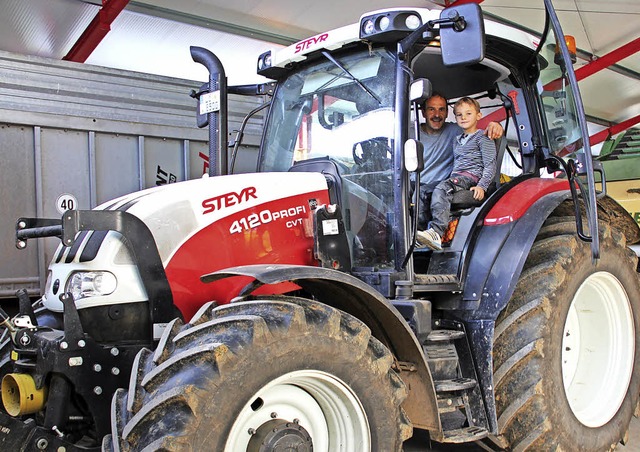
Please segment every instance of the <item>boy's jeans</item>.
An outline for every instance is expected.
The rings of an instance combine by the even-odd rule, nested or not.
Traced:
[[[442,237],[448,226],[450,219],[450,209],[454,193],[461,190],[467,190],[476,185],[476,181],[469,177],[461,175],[453,175],[449,178],[439,183],[434,190],[431,199],[431,221],[428,227],[432,228]]]

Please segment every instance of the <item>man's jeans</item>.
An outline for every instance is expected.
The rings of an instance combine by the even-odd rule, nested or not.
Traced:
[[[432,228],[442,237],[448,226],[450,219],[450,209],[454,193],[461,190],[467,190],[476,185],[478,183],[468,176],[453,175],[448,179],[444,180],[437,185],[431,197],[431,221],[428,227]]]

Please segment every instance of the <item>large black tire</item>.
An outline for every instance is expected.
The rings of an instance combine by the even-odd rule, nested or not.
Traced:
[[[637,404],[640,391],[640,283],[636,272],[637,258],[625,245],[624,236],[606,225],[600,224],[601,258],[593,265],[589,244],[582,241],[575,234],[575,219],[566,217],[552,217],[545,223],[533,245],[512,298],[497,320],[494,341],[494,379],[499,430],[513,450],[534,450],[597,451],[613,449],[625,435]]]
[[[312,301],[290,297],[272,297],[268,300],[245,301],[216,308],[204,306],[186,326],[175,320],[165,332],[155,353],[145,350],[140,352],[134,364],[129,391],[119,390],[114,396],[112,407],[112,434],[104,439],[103,450],[138,450],[231,451],[257,450],[260,441],[268,446],[264,450],[286,449],[283,445],[313,446],[313,451],[400,451],[403,441],[411,436],[412,429],[400,405],[407,395],[404,384],[392,369],[392,355],[370,332],[364,324],[348,314]]]

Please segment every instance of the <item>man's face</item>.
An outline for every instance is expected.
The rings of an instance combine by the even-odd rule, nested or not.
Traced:
[[[447,115],[447,107],[446,100],[438,96],[434,96],[427,101],[423,109],[423,116],[425,116],[427,133],[439,133],[444,125]]]

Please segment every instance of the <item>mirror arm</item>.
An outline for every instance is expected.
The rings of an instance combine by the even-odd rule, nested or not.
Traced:
[[[449,17],[428,21],[421,26],[409,35],[399,42],[399,52],[404,55],[406,55],[411,47],[427,32],[432,32],[436,30],[436,25],[439,25],[441,29],[444,26],[449,26],[453,27],[455,31],[463,31],[466,27],[466,22],[463,15],[461,17],[457,11],[452,11]]]

